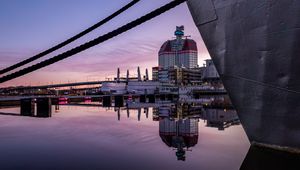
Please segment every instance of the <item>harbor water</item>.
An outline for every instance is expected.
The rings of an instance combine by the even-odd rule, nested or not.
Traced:
[[[206,107],[202,104],[168,103],[162,103],[151,106],[151,104],[130,103],[126,106],[118,108],[112,107],[103,107],[98,102],[77,103],[53,106],[51,117],[44,118],[20,116],[20,107],[0,108],[0,161],[1,169],[125,169],[170,169],[174,170],[203,169],[209,170],[220,169],[227,169],[234,170],[240,168],[249,150],[250,144],[244,131],[239,122],[235,111],[231,109]]]

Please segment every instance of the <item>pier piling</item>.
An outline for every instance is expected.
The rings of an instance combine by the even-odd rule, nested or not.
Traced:
[[[167,100],[172,101],[173,101],[174,97],[172,94],[168,94],[167,96]]]
[[[37,106],[37,115],[35,116],[40,117],[51,117],[52,113],[52,108],[51,99],[49,98],[37,98],[36,102]]]
[[[142,103],[146,103],[146,95],[141,95],[140,98],[140,102]]]
[[[120,95],[119,96],[115,96],[115,106],[118,107],[123,107],[124,105],[124,97]]]
[[[27,99],[21,99],[21,115],[24,116],[34,116],[34,108],[35,110],[34,100],[30,98],[25,98]]]
[[[103,107],[111,107],[112,101],[111,96],[103,96],[102,101],[103,105],[102,103]]]
[[[160,100],[164,101],[165,99],[166,101],[166,97],[165,94],[160,94]]]
[[[148,95],[149,103],[155,103],[155,95]]]

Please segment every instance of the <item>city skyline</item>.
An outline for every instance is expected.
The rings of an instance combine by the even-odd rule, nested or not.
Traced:
[[[158,65],[158,52],[162,43],[169,39],[172,39],[175,27],[179,25],[184,25],[186,35],[191,35],[193,40],[197,41],[199,65],[202,65],[202,61],[210,57],[204,45],[200,35],[185,4],[184,4],[142,25],[115,38],[90,49],[65,60],[11,81],[4,83],[0,85],[2,87],[14,85],[35,85],[73,81],[89,81],[103,79],[116,74],[116,69],[120,67],[121,73],[125,74],[128,68],[132,73],[139,66],[144,70]],[[69,5],[67,1],[45,1],[41,2],[34,0],[25,3],[17,2],[1,1],[0,19],[4,21],[4,26],[0,28],[0,36],[2,37],[0,41],[0,68],[4,68],[8,66],[38,53],[63,41],[102,19],[129,2],[120,0],[107,3],[102,3],[105,1],[88,1],[91,3],[85,3],[79,0]],[[58,51],[38,61],[46,59],[112,30],[169,2],[168,0],[152,3],[141,1],[135,6],[131,8],[126,12],[94,32]],[[87,9],[91,10],[82,10],[85,12],[80,14],[80,9]],[[96,7],[98,3],[100,8]],[[14,12],[18,10],[18,14]]]
[[[172,170],[207,169],[215,170],[256,169],[299,169],[300,147],[300,83],[299,79],[300,51],[300,0],[263,1],[259,0],[113,0],[0,0],[0,9],[0,151],[4,153],[0,159],[1,169],[144,169]]]

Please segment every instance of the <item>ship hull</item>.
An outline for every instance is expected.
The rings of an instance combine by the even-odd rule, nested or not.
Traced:
[[[238,113],[241,122],[250,141],[253,142],[289,147],[300,149],[300,1],[295,0],[202,0],[188,0],[188,6],[193,17],[195,23],[199,30],[227,91]]]

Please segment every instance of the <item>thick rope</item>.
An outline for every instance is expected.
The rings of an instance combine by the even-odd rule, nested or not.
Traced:
[[[0,78],[0,83],[2,83],[10,80],[24,75],[34,71],[52,64],[76,54],[81,52],[87,49],[103,42],[110,39],[131,29],[145,22],[150,20],[171,9],[177,6],[186,1],[187,0],[175,0],[171,2],[147,14],[115,30],[101,36],[95,39],[84,44],[74,48],[68,51],[58,55],[54,57],[41,62],[13,73]]]
[[[99,27],[112,19],[128,9],[141,0],[134,0],[132,1],[117,11],[99,22],[85,30],[76,35],[57,45],[51,48],[36,55],[29,58],[18,63],[8,67],[1,70],[0,69],[0,74],[3,74],[22,66],[40,58],[57,50],[65,46],[78,39],[96,29]]]

